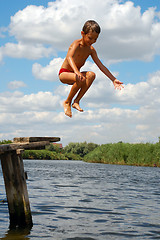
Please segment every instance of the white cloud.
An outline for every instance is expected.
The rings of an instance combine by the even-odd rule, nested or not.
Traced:
[[[81,29],[84,23],[88,19],[94,19],[98,21],[102,28],[102,32],[96,46],[100,54],[105,60],[107,62],[115,62],[124,60],[141,59],[139,60],[151,61],[155,54],[160,54],[160,45],[159,41],[160,35],[160,24],[159,17],[160,13],[154,8],[150,8],[142,14],[140,7],[135,7],[131,1],[126,2],[122,4],[117,0],[110,0],[101,2],[101,4],[95,0],[87,0],[87,6],[85,0],[62,0],[48,3],[48,7],[38,6],[31,5],[20,11],[11,17],[10,29],[10,33],[17,41],[17,43],[8,43],[0,48],[0,55],[5,56],[5,55],[13,57],[23,57],[31,59],[37,59],[41,57],[46,57],[59,51],[67,50],[68,47],[74,39],[79,38]]]
[[[158,140],[160,129],[159,123],[160,113],[159,107],[160,103],[160,71],[151,74],[146,81],[135,84],[126,84],[122,91],[115,91],[112,83],[98,69],[96,65],[89,61],[87,61],[83,69],[94,71],[97,77],[93,84],[81,102],[84,112],[80,113],[73,109],[73,118],[71,119],[65,116],[63,111],[62,100],[66,98],[70,90],[70,86],[59,84],[59,87],[52,92],[44,92],[40,91],[36,93],[27,94],[17,91],[12,93],[8,92],[0,93],[0,139],[11,139],[17,136],[58,136],[62,138],[62,142],[66,144],[71,141],[90,141],[100,143],[124,141],[129,142],[154,141]],[[84,22],[88,19],[94,19],[101,25],[102,31],[95,46],[101,58],[105,59],[105,63],[111,63],[126,60],[141,59],[139,60],[150,61],[156,54],[160,54],[160,12],[157,12],[153,7],[142,13],[140,7],[135,7],[131,1],[125,3],[121,3],[117,0],[108,0],[99,2],[94,0],[88,0],[87,5],[85,0],[62,0],[48,3],[48,7],[38,6],[30,6],[18,12],[11,18],[11,22],[9,28],[12,41],[5,44],[0,47],[0,62],[6,56],[16,58],[38,59],[45,57],[47,58],[54,54],[55,57],[45,66],[37,62],[32,65],[32,73],[36,79],[54,81],[58,79],[58,71],[62,63],[63,59],[58,57],[61,52],[68,49],[73,40],[80,37],[80,32]],[[24,86],[22,81],[13,81],[9,83],[8,87],[14,89]],[[7,30],[0,28],[0,37],[5,37],[3,33]],[[117,76],[118,72],[113,74]]]
[[[60,97],[56,95],[54,95],[50,92],[43,92],[33,93],[29,95],[25,95],[22,93],[17,91],[13,93],[1,93],[0,96],[0,101],[1,103],[0,108],[0,112],[3,113],[22,113],[28,111],[35,111],[39,112],[44,111],[56,111],[60,106]]]
[[[4,38],[5,37],[4,32],[8,31],[7,30],[7,28],[5,27],[0,27],[0,38]]]
[[[97,77],[93,83],[93,84],[84,97],[84,99],[82,99],[82,103],[84,103],[85,107],[91,107],[98,108],[103,106],[107,107],[112,105],[115,104],[123,106],[128,106],[132,107],[137,106],[137,107],[141,106],[152,105],[157,107],[157,102],[159,105],[160,99],[160,94],[159,96],[160,86],[160,71],[158,71],[150,75],[148,81],[144,82],[139,82],[135,84],[130,84],[125,85],[124,89],[120,91],[116,90],[114,90],[114,87],[111,81],[102,74],[98,69],[94,69],[95,74],[96,72]],[[91,64],[89,70],[93,70],[94,65],[94,63],[92,67]],[[66,89],[65,91],[69,90],[70,89]]]
[[[48,65],[44,67],[37,63],[33,64],[32,70],[33,76],[34,74],[35,78],[43,80],[56,81],[57,81],[58,76],[58,72],[62,64],[63,60],[64,59],[58,58],[56,58],[51,61],[50,61],[49,65]]]
[[[1,139],[10,139],[17,136],[56,136],[61,137],[64,145],[72,141],[84,141],[102,143],[123,141],[126,142],[146,142],[151,140],[156,142],[158,140],[160,129],[159,123],[160,113],[159,106],[160,100],[159,93],[160,89],[159,85],[155,86],[154,78],[159,82],[159,72],[156,72],[150,76],[147,82],[141,82],[134,85],[129,84],[125,86],[126,91],[124,90],[120,92],[114,90],[112,85],[106,83],[106,90],[104,87],[104,80],[102,79],[98,82],[89,90],[90,92],[82,102],[85,111],[81,113],[73,109],[73,118],[71,119],[64,115],[61,97],[65,98],[69,91],[69,87],[64,85],[59,86],[55,91],[56,95],[54,95],[50,92],[39,92],[35,94],[24,95],[22,92],[6,93],[0,93],[0,100],[1,104],[0,109],[0,125]],[[127,107],[127,103],[131,106],[137,105],[136,109]],[[92,108],[88,108],[88,104],[94,104]],[[117,107],[112,107],[113,102],[117,104]],[[96,91],[92,98],[93,90]],[[105,96],[105,89],[107,93]]]
[[[23,87],[26,87],[26,84],[25,83],[21,81],[15,81],[17,80],[10,82],[8,84],[8,88],[13,90],[16,89]]]
[[[160,112],[154,111],[151,109],[141,109],[137,110],[121,109],[116,108],[110,109],[101,108],[101,109],[90,110],[83,113],[73,112],[73,118],[71,119],[66,117],[63,112],[50,112],[46,111],[36,112],[38,111],[16,113],[12,114],[7,114],[5,113],[1,114],[0,119],[1,126],[6,122],[2,130],[1,128],[1,133],[2,139],[5,134],[5,137],[10,139],[17,136],[56,136],[61,137],[62,141],[64,145],[71,141],[78,142],[86,141],[91,142],[95,142],[100,144],[104,143],[121,141],[128,142],[146,142],[151,140],[152,138],[154,142],[158,140],[158,132],[160,131],[159,122],[158,120]],[[151,121],[152,116],[155,118]]]
[[[43,57],[47,57],[52,53],[54,52],[52,48],[51,47],[47,48],[45,47],[41,44],[34,44],[23,43],[19,42],[18,44],[12,43],[7,43],[3,46],[0,49],[0,54],[3,56],[8,56],[14,58],[21,58],[34,59],[38,59]]]
[[[148,82],[150,82],[148,83],[152,85],[151,86],[155,87],[157,87],[155,88],[160,87],[160,71],[158,71],[155,73],[150,75],[150,78]]]

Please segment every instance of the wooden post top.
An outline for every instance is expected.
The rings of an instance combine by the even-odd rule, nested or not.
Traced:
[[[13,143],[25,143],[23,142],[27,143],[34,142],[47,141],[52,142],[56,142],[60,141],[60,138],[58,137],[17,137],[19,138],[14,138],[13,141]]]
[[[60,138],[58,137],[22,137],[18,138],[14,138],[13,143],[9,144],[4,144],[0,145],[0,154],[4,154],[6,152],[15,151],[13,150],[22,149],[40,149],[45,146],[50,144],[50,142],[56,142],[60,141]]]

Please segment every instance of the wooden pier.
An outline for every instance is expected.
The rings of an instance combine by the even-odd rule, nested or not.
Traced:
[[[14,138],[13,143],[0,145],[0,156],[3,174],[5,186],[9,212],[10,220],[10,224],[9,229],[22,228],[27,228],[31,229],[33,225],[28,194],[26,182],[26,177],[23,164],[22,153],[25,149],[44,149],[46,145],[48,145],[52,142],[57,142],[61,139],[57,137],[26,137],[22,138]]]

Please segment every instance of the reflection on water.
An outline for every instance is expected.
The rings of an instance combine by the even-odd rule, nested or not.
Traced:
[[[22,230],[18,229],[20,230],[10,230],[6,233],[4,237],[1,238],[1,240],[28,240],[31,238],[28,236],[30,233],[30,231],[26,230],[28,229]]]
[[[7,203],[0,203],[0,235],[1,239],[19,239],[23,240],[27,239],[36,240],[42,239],[70,240],[81,240],[94,239],[98,240],[111,239],[116,239],[120,240],[132,238],[133,239],[160,239],[160,225],[159,221],[160,199],[159,183],[160,179],[160,168],[151,168],[124,166],[85,163],[78,161],[38,161],[24,160],[25,169],[28,173],[28,189],[33,219],[33,227],[30,233],[22,232],[8,232],[5,236],[8,226],[8,214]],[[5,193],[2,180],[0,186],[1,191],[0,200],[5,198]]]

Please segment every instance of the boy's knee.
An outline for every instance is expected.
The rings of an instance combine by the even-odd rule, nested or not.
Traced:
[[[96,78],[96,74],[94,72],[90,71],[86,73],[88,74],[87,75],[88,79],[92,80],[92,81]]]

